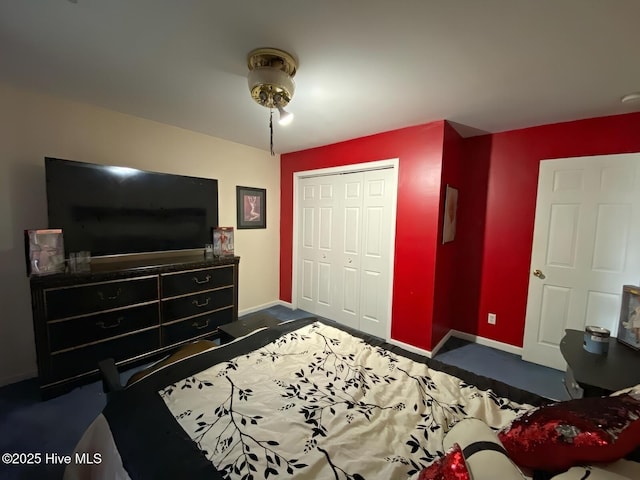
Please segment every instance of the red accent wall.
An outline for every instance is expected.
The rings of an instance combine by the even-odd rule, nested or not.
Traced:
[[[624,115],[598,118],[548,125],[473,138],[464,140],[464,172],[463,187],[473,198],[461,198],[459,217],[464,240],[461,249],[467,259],[458,258],[460,268],[469,268],[470,288],[463,299],[466,304],[457,306],[458,329],[516,346],[522,346],[531,255],[539,162],[546,159],[636,152],[640,152],[640,112]],[[489,312],[497,313],[497,326],[489,325],[486,320]],[[484,236],[481,235],[483,209],[486,213],[484,219]],[[472,317],[475,303],[478,312]]]
[[[434,302],[432,329],[432,338],[429,350],[433,349],[451,329],[458,328],[454,325],[456,317],[455,311],[456,305],[459,301],[460,282],[457,262],[458,256],[461,252],[462,243],[459,230],[461,221],[457,220],[456,237],[453,242],[442,243],[444,219],[445,212],[444,208],[447,183],[458,190],[459,196],[458,201],[467,196],[467,191],[461,188],[462,172],[461,165],[463,140],[454,128],[445,121],[442,166],[440,205],[440,212],[438,220],[438,231],[436,253],[436,264]]]
[[[457,217],[457,245],[455,265],[457,282],[453,310],[453,328],[462,332],[477,333],[483,259],[490,154],[492,137],[488,135],[463,140],[460,164],[460,190]]]
[[[392,338],[427,350],[431,350],[432,318],[434,307],[435,271],[437,244],[439,237],[439,214],[445,121],[431,123],[378,134],[317,148],[281,155],[280,299],[291,303],[292,287],[293,186],[293,174],[296,172],[399,157],[397,212],[392,319]]]
[[[430,351],[451,328],[517,346],[522,346],[528,288],[539,162],[544,159],[619,153],[640,152],[640,113],[568,122],[463,139],[444,121],[379,134],[281,156],[281,217],[280,300],[291,302],[293,172],[399,157],[400,161],[392,319],[392,338]],[[446,183],[459,187],[458,217],[456,239],[453,243],[441,245],[442,213]],[[497,313],[497,325],[489,325],[486,320],[489,312]]]

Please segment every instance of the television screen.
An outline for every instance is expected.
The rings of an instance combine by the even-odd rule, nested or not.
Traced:
[[[212,242],[212,228],[218,225],[218,191],[217,180],[144,171],[130,168],[99,165],[46,157],[45,166],[49,228],[62,228],[66,255],[70,252],[89,251],[92,256],[98,256],[204,248],[205,244]]]

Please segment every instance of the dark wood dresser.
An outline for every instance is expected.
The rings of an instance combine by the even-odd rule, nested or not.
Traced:
[[[217,327],[238,320],[238,275],[239,257],[218,257],[207,260],[200,254],[196,256],[163,257],[155,261],[141,260],[104,263],[92,263],[90,272],[67,273],[30,277],[39,381],[43,398],[49,398],[66,392],[76,386],[96,380],[99,376],[97,363],[101,360],[110,357],[114,358],[117,365],[125,367],[154,360],[193,340],[220,336]]]

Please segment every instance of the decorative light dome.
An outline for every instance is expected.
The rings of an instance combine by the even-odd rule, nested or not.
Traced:
[[[248,85],[253,99],[259,104],[268,108],[284,107],[290,102],[295,90],[295,84],[293,80],[297,69],[297,63],[291,54],[281,50],[272,48],[258,48],[249,53],[248,60],[249,73],[248,78]]]
[[[285,51],[273,48],[259,48],[250,52],[247,59],[249,71],[248,78],[248,85],[252,97],[258,104],[270,109],[270,128],[271,152],[273,156],[273,130],[272,119],[273,109],[277,109],[280,114],[279,124],[285,125],[291,122],[294,115],[284,110],[291,100],[295,91],[295,84],[293,80],[297,69],[297,63],[293,56]]]

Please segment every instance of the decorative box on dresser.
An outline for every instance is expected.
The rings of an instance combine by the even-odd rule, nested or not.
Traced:
[[[127,366],[151,361],[174,350],[178,347],[194,340],[219,336],[218,326],[238,320],[238,275],[239,257],[217,257],[207,260],[200,254],[196,256],[163,257],[153,261],[146,259],[115,262],[92,263],[91,271],[37,276],[30,278],[38,371],[42,396],[47,398],[68,392],[71,388],[98,379],[98,362],[109,357],[114,358],[118,366]]]

